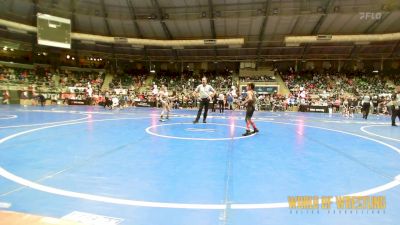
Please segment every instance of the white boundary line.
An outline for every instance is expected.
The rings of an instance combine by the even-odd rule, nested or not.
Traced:
[[[371,127],[384,126],[389,127],[389,125],[370,125],[368,126],[364,126],[360,128],[361,131],[370,135],[375,136],[386,139],[394,141],[400,142],[400,139],[397,139],[389,137],[376,134],[366,130],[365,128]]]
[[[256,134],[252,134],[247,136],[234,137],[222,138],[203,138],[185,137],[171,136],[158,134],[151,131],[150,130],[156,127],[164,126],[181,125],[194,124],[192,123],[171,123],[167,124],[164,124],[154,125],[147,128],[145,130],[148,134],[164,138],[175,139],[185,140],[202,141],[219,141],[234,140],[248,138],[253,136]],[[206,123],[209,124],[222,126],[235,127],[242,128],[246,129],[246,127],[233,125],[226,124],[212,123]]]
[[[0,210],[1,208],[6,209],[10,208],[12,204],[10,203],[4,202],[0,202]]]
[[[356,120],[359,118],[348,118],[337,116],[332,117],[326,116],[317,117],[315,116],[310,116],[292,115],[284,114],[284,116],[295,118],[296,119],[289,119],[293,121],[298,121],[317,122],[333,123],[350,124],[364,124],[369,125],[367,124],[374,125],[382,125],[389,124],[386,122],[382,122],[370,120],[367,121],[363,120]],[[318,121],[306,120],[308,119],[316,119],[320,121]],[[342,120],[339,119],[344,119]]]
[[[208,114],[207,118],[215,118],[219,119],[221,118],[223,119],[228,118],[232,118],[236,117],[237,118],[241,117],[244,118],[245,116],[245,111],[236,111],[234,112],[239,112],[238,115],[232,115],[224,113],[224,114],[215,113],[211,114]],[[169,115],[175,117],[191,117],[193,118],[197,115],[191,114],[185,114],[177,113],[173,113]],[[264,115],[258,115],[265,119],[276,118],[282,117],[282,115],[281,114],[278,114],[274,115],[268,115],[262,116]],[[252,117],[255,118],[255,116]]]
[[[102,215],[84,212],[78,211],[74,211],[60,218],[63,220],[77,222],[80,224],[105,225],[116,225],[121,224],[124,220],[125,219]]]
[[[372,138],[357,134],[349,132],[343,131],[327,128],[310,125],[304,125],[302,123],[301,126],[319,129],[326,130],[349,135],[354,136],[372,141],[383,145],[399,153],[400,155],[400,149],[396,147],[381,141]],[[295,126],[300,125],[300,124],[290,123],[274,121],[261,121],[259,122],[275,123],[280,124],[291,125]]]
[[[22,109],[24,110],[19,110],[17,111],[24,112],[39,112],[44,113],[42,112],[49,113],[66,113],[78,115],[86,115],[86,117],[82,117],[84,118],[70,120],[62,121],[49,122],[45,123],[29,124],[16,125],[6,126],[0,127],[0,129],[11,128],[29,127],[36,126],[46,125],[57,124],[72,122],[79,121],[83,120],[88,119],[91,117],[92,112],[83,112],[75,111],[55,110],[30,110]]]
[[[0,115],[0,120],[14,119],[19,117],[17,115]],[[2,117],[4,116],[5,118]]]
[[[400,185],[400,174],[395,177],[393,181],[387,183],[367,190],[350,194],[346,194],[345,196],[364,196],[376,194],[390,189]],[[233,209],[257,209],[280,208],[288,208],[289,204],[286,202],[281,202],[279,203],[271,203],[249,204],[232,204],[231,207]],[[372,141],[383,145],[395,151],[400,154],[400,149],[396,147],[375,139],[356,134],[344,131],[336,130],[328,128],[306,125],[301,126],[307,127],[325,130],[341,133],[354,136]],[[286,123],[284,122],[266,121],[261,121],[263,122],[276,123],[280,124],[293,125],[295,126],[299,124]],[[336,201],[335,196],[330,200]]]
[[[76,198],[108,203],[123,205],[138,206],[148,207],[169,208],[196,209],[226,209],[226,206],[222,204],[195,204],[173,203],[154,202],[142,201],[130,200],[108,197],[101,196],[82,193],[63,190],[39,184],[17,176],[0,167],[0,176],[1,176],[24,186],[37,190],[49,193],[63,196]],[[78,124],[87,123],[86,122],[77,122],[61,124],[54,125],[37,128],[21,132],[8,136],[4,138],[0,139],[0,144],[5,142],[16,137],[29,133],[50,128]],[[142,117],[140,118],[126,118],[108,119],[94,120],[90,122],[110,121],[123,120],[130,120],[151,118],[153,117]]]
[[[149,207],[165,208],[188,209],[222,210],[229,207],[233,209],[257,209],[280,208],[286,208],[290,205],[286,202],[274,203],[248,204],[223,204],[193,204],[177,203],[155,202],[130,200],[124,199],[101,196],[83,193],[68,191],[39,184],[15,175],[0,167],[0,175],[10,180],[33,189],[49,193],[62,196],[108,203],[123,205]],[[348,195],[371,195],[385,191],[400,185],[400,174],[394,178],[394,180],[382,185],[363,191]],[[375,142],[383,145],[399,153],[400,153],[400,149],[378,140],[360,135],[332,129],[306,125],[302,126],[325,130],[351,135]],[[75,122],[73,123],[69,123],[53,125],[29,130],[17,133],[0,139],[0,145],[6,141],[25,134],[54,127],[85,123],[86,122]],[[143,118],[119,118],[117,119],[111,119],[93,120],[92,122],[110,121],[117,120],[122,120],[145,119]],[[262,121],[260,122],[266,122],[284,124],[297,126],[298,124],[280,122]]]
[[[360,124],[365,125],[365,124],[369,125],[367,124],[374,125],[386,125],[389,123],[385,122],[368,122],[358,121],[342,120],[344,121],[336,120],[321,120],[321,122],[329,123],[333,123],[348,124]],[[311,122],[313,121],[308,121]]]
[[[79,119],[78,119],[62,121],[51,122],[45,123],[30,124],[16,125],[6,126],[0,127],[0,129],[11,128],[29,127],[36,126],[46,125],[59,124],[67,123],[72,122],[80,121],[88,119],[92,116],[89,114],[90,115],[86,115],[87,116]],[[78,113],[77,115],[79,115]],[[86,114],[82,114],[84,115]]]
[[[186,128],[185,131],[196,132],[214,132],[217,130],[213,129],[208,129],[194,128]]]

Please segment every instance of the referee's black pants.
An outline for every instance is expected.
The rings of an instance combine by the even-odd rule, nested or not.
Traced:
[[[195,121],[199,121],[203,108],[204,108],[203,121],[206,121],[208,110],[210,100],[207,98],[203,98],[205,99],[201,99],[200,103],[199,108],[196,119]]]
[[[393,125],[397,124],[395,123],[396,117],[398,117],[400,121],[400,108],[399,110],[395,110],[394,108],[394,106],[391,111],[392,116],[391,114],[392,125]]]
[[[363,103],[362,108],[363,114],[363,118],[366,119],[367,119],[368,115],[369,115],[370,107],[370,103]]]
[[[218,100],[219,109],[220,113],[223,113],[224,111],[224,101],[222,100]]]

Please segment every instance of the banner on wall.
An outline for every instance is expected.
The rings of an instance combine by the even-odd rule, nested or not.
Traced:
[[[328,113],[329,111],[329,110],[328,106],[316,106],[304,105],[300,105],[299,110],[301,112],[307,112],[324,113]]]

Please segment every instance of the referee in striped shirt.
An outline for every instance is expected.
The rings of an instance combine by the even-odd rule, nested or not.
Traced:
[[[194,92],[195,95],[199,95],[200,99],[200,103],[199,108],[196,119],[192,122],[194,123],[198,123],[203,109],[204,107],[203,122],[204,123],[206,123],[206,120],[208,111],[209,103],[215,93],[215,91],[211,86],[207,84],[207,79],[208,78],[204,77],[202,79],[202,84],[198,85]]]

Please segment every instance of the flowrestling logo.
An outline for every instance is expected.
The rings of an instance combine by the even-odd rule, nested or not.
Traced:
[[[361,12],[359,13],[360,17],[359,16],[360,20],[380,20],[382,17],[382,13],[380,12]]]

